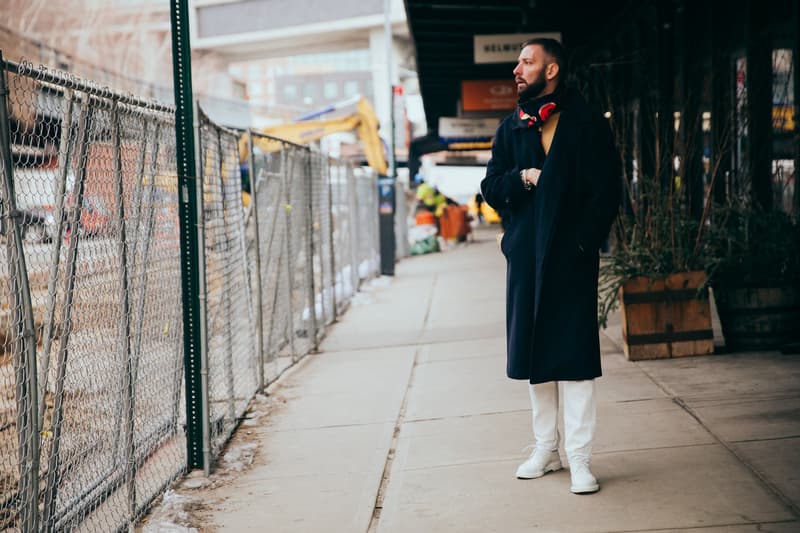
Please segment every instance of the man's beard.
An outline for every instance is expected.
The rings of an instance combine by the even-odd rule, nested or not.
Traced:
[[[518,93],[518,101],[523,102],[537,97],[546,89],[547,83],[544,72],[543,70],[538,77],[531,83],[526,86],[523,90]]]

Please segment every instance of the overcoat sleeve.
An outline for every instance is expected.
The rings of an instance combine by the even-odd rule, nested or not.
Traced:
[[[622,186],[622,176],[621,161],[607,120],[599,116],[582,132],[581,153],[579,160],[579,177],[587,208],[582,210],[579,228],[581,235],[581,246],[586,250],[597,250],[608,235],[612,224],[618,213],[621,204]]]
[[[529,193],[524,188],[519,173],[521,169],[513,160],[513,147],[509,145],[509,140],[505,134],[505,120],[497,129],[494,139],[491,158],[487,165],[486,177],[481,181],[481,191],[484,198],[491,207],[497,210],[514,209],[518,207]]]

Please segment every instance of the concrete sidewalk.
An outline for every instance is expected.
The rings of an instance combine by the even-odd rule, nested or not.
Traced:
[[[241,474],[199,489],[179,488],[197,501],[200,530],[292,532],[579,532],[689,530],[708,532],[800,531],[800,357],[775,353],[739,354],[635,363],[626,361],[617,342],[618,325],[602,335],[604,377],[598,380],[599,402],[598,429],[593,468],[603,488],[589,497],[570,494],[568,470],[524,482],[513,475],[532,437],[527,384],[505,378],[504,303],[505,263],[489,230],[478,232],[477,243],[446,252],[402,261],[392,282],[364,293],[332,329],[319,354],[309,357],[271,389],[267,416],[243,429],[256,450],[253,465]]]

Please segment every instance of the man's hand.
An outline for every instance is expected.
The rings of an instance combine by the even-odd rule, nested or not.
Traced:
[[[541,170],[536,168],[529,168],[523,170],[522,175],[523,173],[523,181],[533,186],[537,185],[541,172]]]

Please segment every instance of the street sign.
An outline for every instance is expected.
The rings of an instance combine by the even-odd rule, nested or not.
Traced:
[[[438,132],[440,137],[450,139],[488,139],[494,136],[499,120],[495,118],[480,119],[472,118],[440,117]]]
[[[520,44],[528,39],[541,37],[561,40],[561,32],[549,32],[547,33],[526,33],[506,34],[474,35],[474,61],[476,64],[495,63],[512,63],[516,62],[520,51]]]
[[[516,107],[517,99],[517,93],[516,86],[509,70],[509,80],[462,80],[462,111],[479,111],[512,110]]]

